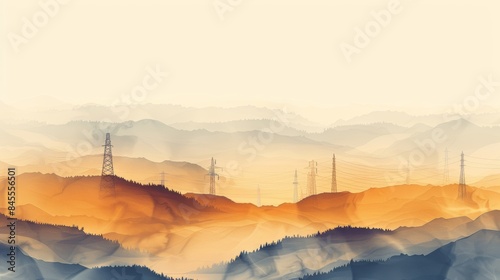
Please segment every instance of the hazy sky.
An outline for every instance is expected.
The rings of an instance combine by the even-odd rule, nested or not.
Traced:
[[[39,3],[59,3],[54,0],[2,0],[2,102],[15,103],[38,96],[52,97],[62,101],[77,104],[92,103],[111,104],[120,100],[120,96],[130,96],[134,87],[141,86],[150,69],[157,67],[170,75],[147,93],[142,102],[181,104],[187,106],[232,106],[250,104],[294,107],[311,116],[323,111],[314,108],[343,108],[344,112],[363,112],[371,109],[408,108],[422,112],[435,107],[442,108],[461,101],[474,92],[479,76],[491,74],[500,81],[500,2],[493,0],[400,1],[399,5],[390,1],[314,0],[147,0],[135,1],[113,0],[66,0],[67,4],[58,4],[43,8]],[[368,41],[355,43],[357,28],[374,32]],[[374,14],[381,14],[391,13],[391,18],[383,17],[385,26],[373,24]],[[342,44],[354,51],[348,60],[341,49]],[[214,3],[221,9],[217,13]]]

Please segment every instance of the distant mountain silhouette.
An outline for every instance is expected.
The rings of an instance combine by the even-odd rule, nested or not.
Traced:
[[[395,153],[400,153],[411,151],[418,148],[417,141],[421,142],[429,139],[433,139],[433,134],[438,129],[443,136],[439,138],[445,139],[443,142],[433,143],[436,145],[435,149],[444,150],[445,147],[454,151],[464,151],[469,154],[486,146],[500,141],[500,127],[481,127],[465,119],[459,119],[452,121],[442,123],[433,128],[415,134],[410,137],[397,141],[390,147],[386,150]]]
[[[39,97],[8,106],[4,103],[0,103],[3,112],[22,112],[22,117],[13,120],[26,120],[53,123],[63,123],[76,120],[96,121],[107,120],[118,122],[123,121],[123,115],[127,116],[127,120],[156,119],[168,124],[198,123],[202,124],[227,122],[245,120],[274,119],[276,115],[285,113],[290,121],[290,126],[300,130],[304,128],[318,128],[318,124],[296,113],[288,112],[284,109],[275,109],[253,106],[241,106],[229,108],[215,107],[196,108],[170,104],[136,104],[132,107],[128,104],[109,106],[90,104],[75,106],[56,99],[44,97]],[[400,111],[387,110],[369,112],[365,114],[345,119],[331,120],[332,126],[356,125],[388,122],[407,127],[417,124],[424,124],[432,127],[443,121],[443,113],[424,115],[413,115]],[[500,116],[496,108],[491,107],[481,113],[468,115],[471,121],[484,125],[495,124]],[[461,117],[457,114],[446,116],[451,119]],[[6,114],[6,116],[11,115],[9,121],[19,114]],[[488,108],[485,103],[483,109]],[[34,106],[38,110],[31,110]],[[323,121],[328,123],[328,118]]]
[[[414,132],[414,130],[388,123],[374,123],[370,124],[348,125],[330,128],[321,133],[309,134],[306,136],[314,140],[327,142],[338,145],[353,147],[357,147],[366,143],[378,137],[386,135],[398,134],[410,130],[410,132]]]
[[[276,118],[272,119],[249,119],[218,122],[196,122],[192,121],[168,124],[172,127],[182,130],[206,130],[212,132],[221,132],[232,133],[246,131],[259,131],[268,128],[276,122],[279,119]],[[299,123],[290,122],[292,123],[283,123],[281,128],[278,134],[290,136],[304,136],[310,133],[320,132],[324,129],[320,127],[316,127],[298,124]]]
[[[363,125],[376,123],[387,122],[396,124],[400,126],[404,126],[408,127],[413,126],[420,123],[433,126],[439,123],[444,118],[440,115],[415,116],[404,112],[396,111],[375,111],[366,114],[355,117],[345,120],[341,119],[333,123],[332,126],[336,126],[357,125],[363,124]]]
[[[410,127],[417,125],[422,125],[430,127],[436,126],[443,122],[455,120],[465,116],[458,113],[452,114],[444,114],[440,113],[436,114],[416,115],[400,111],[392,111],[388,110],[386,111],[375,111],[347,119],[342,119],[335,121],[332,125],[333,127],[351,125],[364,125],[376,123],[392,123],[399,126]],[[496,108],[490,107],[487,112],[485,111],[478,114],[469,114],[466,116],[469,121],[476,123],[482,126],[486,126],[495,125],[500,117],[498,110]],[[484,109],[487,106],[486,103]]]
[[[129,106],[128,104],[113,106],[114,107],[91,104],[87,105],[57,108],[43,108],[35,113],[29,111],[23,112],[23,120],[32,120],[51,123],[62,123],[79,120],[94,121],[109,120],[113,122],[120,122],[124,121],[123,116],[126,115],[128,120],[137,121],[143,119],[155,119],[167,124],[188,122],[211,123],[245,120],[277,119],[277,115],[285,115],[291,127],[314,127],[318,125],[297,114],[279,109],[271,109],[263,107],[250,106],[241,106],[229,108],[215,107],[195,108],[169,104],[135,104],[135,106]],[[19,106],[18,111],[24,107]]]
[[[64,124],[56,125],[35,124],[27,125],[23,128],[22,138],[16,138],[11,132],[0,140],[0,146],[10,146],[14,147],[25,146],[36,134],[40,140],[32,145],[32,149],[36,148],[45,153],[45,158],[60,157],[66,155],[59,150],[46,147],[55,144],[49,139],[57,139],[60,145],[69,145],[74,148],[83,143],[90,146],[90,154],[101,153],[105,133],[109,131],[112,135],[113,151],[116,155],[125,155],[129,157],[144,157],[154,161],[170,160],[196,162],[218,155],[230,156],[236,159],[247,159],[247,154],[240,155],[238,148],[241,144],[251,138],[261,137],[262,130],[270,131],[271,127],[269,123],[259,130],[247,130],[230,133],[224,132],[201,130],[188,131],[176,129],[160,121],[149,119],[117,123],[111,123],[80,121],[75,121]],[[277,130],[273,141],[268,144],[269,148],[278,147],[277,142],[281,145],[300,146],[317,145],[317,149],[331,149],[343,150],[338,145],[321,143],[299,135],[293,135],[280,134],[281,130]],[[228,147],[235,147],[228,152]]]
[[[5,164],[26,167],[27,172],[54,172],[61,176],[90,175],[99,174],[100,166],[98,158],[101,153],[106,131],[112,133],[113,152],[117,160],[117,171],[122,171],[122,176],[142,182],[159,182],[160,172],[167,171],[167,182],[180,186],[183,192],[203,192],[201,184],[206,182],[201,170],[192,169],[187,165],[184,173],[179,166],[172,166],[173,162],[188,162],[207,169],[211,157],[215,157],[223,168],[221,184],[233,200],[242,201],[246,198],[233,187],[247,188],[261,183],[257,175],[272,171],[274,182],[281,182],[275,187],[283,190],[289,186],[282,183],[291,180],[293,170],[300,169],[311,159],[318,160],[321,174],[330,173],[332,152],[337,156],[337,182],[347,190],[361,190],[371,187],[380,187],[405,183],[408,160],[422,157],[422,162],[411,163],[411,182],[418,184],[443,184],[444,149],[449,149],[450,178],[458,178],[459,166],[459,156],[462,149],[466,154],[466,161],[475,163],[467,166],[468,179],[479,182],[479,186],[492,186],[495,177],[486,178],[487,184],[480,179],[492,175],[494,165],[471,157],[488,157],[500,148],[500,128],[480,126],[466,119],[442,122],[435,126],[428,126],[419,124],[408,127],[383,122],[337,126],[321,132],[305,132],[284,124],[283,129],[270,129],[274,126],[264,120],[236,120],[232,122],[217,123],[203,122],[210,130],[204,129],[184,130],[153,119],[143,119],[136,121],[127,121],[115,123],[80,121],[58,124],[27,123],[22,126],[6,125],[0,132],[0,146],[3,152]],[[330,183],[328,176],[317,176],[318,186],[326,191]],[[148,165],[152,167],[134,171],[130,165]],[[434,141],[436,130],[444,139],[438,143]],[[306,174],[299,177],[301,187],[305,188]],[[169,176],[167,168],[172,168],[174,172]],[[273,198],[272,204],[283,202]],[[124,160],[131,157],[138,160]],[[194,127],[204,127],[197,123]]]

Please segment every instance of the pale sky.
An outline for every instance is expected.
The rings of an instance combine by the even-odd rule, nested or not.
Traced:
[[[52,16],[44,23],[44,10],[39,3],[55,2],[48,0],[3,0],[2,45],[2,101],[10,104],[40,96],[46,96],[74,104],[96,103],[109,105],[142,83],[148,68],[159,67],[170,74],[140,102],[169,103],[200,107],[204,106],[271,105],[277,107],[284,105],[299,108],[306,115],[318,114],[316,108],[341,108],[345,111],[365,113],[367,109],[408,108],[423,112],[432,108],[442,108],[461,101],[474,92],[479,76],[492,74],[500,81],[500,2],[495,0],[461,1],[404,0],[385,26],[352,56],[350,64],[339,47],[344,43],[355,47],[356,28],[366,31],[374,19],[373,13],[388,9],[392,1],[312,0],[149,0],[65,0],[66,5],[49,6]],[[234,4],[220,19],[213,3],[223,3],[219,6]],[[35,32],[27,27],[38,20]],[[498,105],[499,98],[487,103]]]

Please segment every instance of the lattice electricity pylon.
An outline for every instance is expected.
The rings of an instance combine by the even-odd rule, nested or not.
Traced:
[[[160,184],[161,186],[165,187],[165,172],[163,171],[159,174],[161,175]]]
[[[216,176],[218,180],[219,178],[219,174],[216,173],[215,170],[220,167],[217,167],[216,165],[216,161],[212,156],[211,163],[211,164],[209,168],[208,174],[207,174],[210,178],[209,194],[214,195],[216,194],[215,182],[215,178]]]
[[[461,158],[461,168],[458,193],[458,198],[462,200],[464,200],[466,197],[466,191],[465,172],[465,166],[464,162],[465,162],[464,158],[464,154],[462,151]]]
[[[112,153],[112,147],[110,137],[110,133],[106,133],[106,138],[104,148],[103,162],[102,169],[100,186],[100,190],[101,196],[113,195],[115,191],[114,173]]]
[[[308,192],[308,196],[315,195],[317,194],[316,184],[317,166],[317,162],[315,162],[314,160],[309,162],[309,167],[307,168],[311,170],[309,171],[308,176],[308,189],[307,187]]]
[[[336,161],[335,154],[333,154],[332,169],[332,176],[331,187],[331,191],[332,193],[336,193],[338,191],[337,188],[336,170]]]

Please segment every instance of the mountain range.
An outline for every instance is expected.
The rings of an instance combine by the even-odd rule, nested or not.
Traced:
[[[288,190],[291,201],[291,185],[294,170],[298,170],[300,188],[305,194],[308,161],[315,160],[318,166],[317,186],[320,192],[329,190],[331,182],[332,154],[336,155],[337,182],[340,190],[357,191],[369,188],[403,184],[407,182],[418,184],[447,184],[457,181],[460,170],[460,153],[464,150],[468,181],[486,187],[495,186],[494,182],[482,180],[494,175],[498,160],[493,156],[499,148],[499,128],[479,126],[461,118],[431,127],[422,124],[404,127],[388,123],[375,123],[367,125],[352,125],[330,128],[322,132],[308,132],[296,130],[287,125],[281,130],[269,134],[269,126],[256,129],[258,125],[266,125],[264,120],[253,126],[251,131],[237,131],[233,128],[224,129],[225,122],[219,125],[221,131],[200,129],[194,130],[181,130],[155,120],[145,120],[114,123],[79,121],[56,125],[39,123],[7,124],[0,132],[0,150],[3,154],[4,166],[9,165],[19,166],[21,172],[35,172],[54,173],[61,176],[98,175],[101,167],[100,159],[106,131],[111,133],[114,154],[116,158],[116,174],[144,183],[151,182],[158,183],[161,179],[160,172],[165,172],[170,186],[186,192],[197,192],[208,187],[202,169],[208,169],[212,156],[217,160],[222,180],[217,182],[221,194],[241,202],[255,201],[257,186],[261,186],[264,203],[276,205],[288,200],[274,198]],[[444,159],[448,149],[448,162]],[[446,169],[450,175],[445,179]],[[146,169],[139,166],[151,166]],[[184,171],[181,165],[187,166]]]
[[[455,279],[459,280],[478,279],[482,280],[495,279],[500,273],[500,251],[498,247],[491,244],[499,244],[500,240],[500,231],[481,230],[472,235],[441,247],[426,255],[415,255],[411,256],[405,255],[394,256],[385,261],[361,261],[351,262],[346,266],[337,268],[327,273],[315,274],[300,279],[316,280],[337,279],[349,280],[360,279],[385,279],[383,280],[410,279],[416,280],[425,279]]]
[[[482,265],[482,261],[475,262],[475,258],[487,257],[499,259],[500,250],[495,249],[489,255],[487,244],[497,244],[500,233],[500,211],[496,210],[483,214],[474,220],[464,217],[446,219],[439,218],[419,227],[401,227],[395,230],[372,229],[368,228],[340,227],[305,237],[287,237],[277,242],[262,244],[260,248],[252,252],[242,252],[231,261],[193,272],[192,276],[207,279],[295,279],[309,275],[306,279],[362,279],[423,279],[410,274],[408,268],[418,268],[434,278],[428,279],[449,279],[445,277],[439,278],[443,272],[454,274],[459,270],[451,273],[453,262],[459,266],[468,261],[469,271],[477,271]],[[419,267],[423,258],[430,267]],[[434,268],[445,264],[449,265],[446,270]],[[460,254],[465,260],[455,259],[453,254]],[[475,243],[476,238],[484,238],[481,242]],[[490,270],[495,267],[488,263]],[[397,275],[392,278],[386,275]],[[463,279],[478,279],[472,277]],[[441,260],[435,259],[441,256]],[[379,262],[387,259],[387,262]]]
[[[9,105],[0,102],[0,109],[6,113],[0,120],[19,121],[33,120],[51,123],[57,123],[82,120],[93,121],[108,120],[114,122],[120,122],[127,120],[155,119],[184,130],[204,124],[210,125],[220,123],[247,120],[275,119],[277,115],[285,115],[295,129],[313,132],[326,127],[285,107],[277,109],[253,106],[252,105],[224,108],[226,107],[188,107],[170,104],[123,103],[105,106],[96,104],[75,105],[62,102],[46,96],[27,100],[21,103]],[[388,110],[384,111],[378,110],[352,117],[344,118],[336,114],[325,114],[324,123],[331,123],[327,127],[333,127],[351,125],[365,125],[375,123],[393,123],[399,126],[410,127],[420,123],[429,126],[435,126],[441,123],[462,117],[466,117],[471,121],[482,126],[498,125],[500,118],[498,111],[494,108],[484,105],[482,112],[463,114],[449,110],[442,113],[426,114],[412,114],[402,111]],[[330,110],[322,109],[326,112],[336,110],[334,108]],[[337,118],[329,122],[328,118]]]
[[[76,264],[71,264],[56,262],[48,262],[34,258],[24,252],[18,248],[16,255],[16,263],[15,272],[2,272],[1,279],[69,279],[76,280],[99,279],[128,279],[159,280],[174,280],[174,278],[164,276],[164,275],[155,273],[146,267],[140,266],[110,266],[89,268]],[[0,251],[7,252],[10,247],[0,242]]]
[[[259,207],[246,203],[237,203],[225,197],[193,193],[184,195],[159,185],[143,185],[115,177],[115,195],[103,196],[99,189],[100,177],[96,176],[63,177],[37,173],[26,173],[18,176],[19,187],[17,216],[21,219],[30,220],[41,223],[83,227],[87,233],[101,235],[107,239],[119,242],[125,248],[138,249],[159,259],[154,261],[146,260],[146,266],[169,275],[182,275],[197,268],[223,261],[228,261],[240,252],[252,250],[267,242],[295,235],[308,235],[340,226],[377,227],[388,229],[395,229],[401,226],[420,226],[437,218],[467,217],[473,219],[488,211],[500,208],[500,193],[467,186],[467,200],[458,200],[458,185],[450,185],[446,187],[407,185],[371,189],[358,193],[324,193],[308,197],[295,204],[285,203],[278,206],[267,206]],[[3,179],[0,183],[0,191],[5,191],[6,184]],[[7,207],[0,205],[4,214]],[[220,252],[214,257],[213,251]]]
[[[24,252],[35,258],[52,262],[80,264],[86,267],[92,267],[106,265],[141,264],[148,255],[137,251],[123,248],[118,242],[109,240],[99,235],[85,233],[83,227],[54,225],[21,220],[16,220],[16,245]],[[4,236],[1,240],[6,240],[9,233],[9,228],[4,226],[0,230],[0,236]],[[3,225],[10,224],[6,216],[0,213],[0,220]]]

